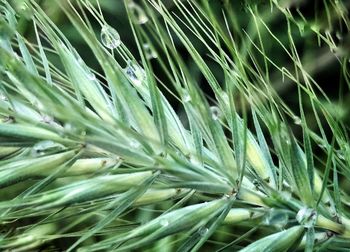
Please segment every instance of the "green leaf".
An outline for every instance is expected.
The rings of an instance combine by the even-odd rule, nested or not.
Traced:
[[[303,158],[300,152],[300,150],[294,137],[291,134],[291,144],[290,148],[291,162],[292,168],[291,166],[293,178],[296,188],[295,188],[298,192],[298,194],[302,201],[309,206],[313,206],[314,202],[313,195],[311,188],[310,181],[307,171],[307,167],[306,166]]]
[[[267,236],[261,239],[254,242],[243,249],[239,251],[242,252],[255,252],[276,251],[286,251],[296,243],[300,238],[303,232],[304,228],[300,226],[295,226],[283,231]]]

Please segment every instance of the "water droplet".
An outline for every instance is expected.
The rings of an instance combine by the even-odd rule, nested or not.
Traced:
[[[4,92],[0,91],[0,100],[3,101],[8,101],[8,99]]]
[[[185,103],[187,103],[191,101],[191,96],[186,92],[183,97],[184,104]]]
[[[77,59],[78,63],[82,66],[82,68],[86,69],[87,67],[85,63],[81,57],[79,56]]]
[[[64,147],[63,145],[49,140],[44,140],[46,141],[41,141],[35,144],[32,148],[31,155],[37,157],[35,156],[40,156],[55,152],[60,151],[64,149]]]
[[[195,155],[191,154],[190,153],[188,157],[187,157],[190,163],[194,163],[195,164],[198,160],[198,159]]]
[[[137,141],[136,140],[132,140],[130,141],[130,145],[132,148],[136,148],[136,149],[140,148],[141,144]]]
[[[343,36],[340,31],[337,31],[336,34],[336,38],[341,41],[342,39],[343,41]]]
[[[74,131],[76,129],[73,124],[69,123],[65,123],[64,126],[64,130],[67,131]]]
[[[169,225],[169,221],[166,219],[164,218],[160,220],[160,222],[161,226],[165,227]]]
[[[230,102],[228,94],[224,91],[222,91],[221,96],[226,106],[229,106],[230,104]]]
[[[71,51],[73,54],[79,65],[85,73],[89,80],[93,81],[96,80],[96,76],[95,75],[92,71],[87,65],[75,49],[73,48]]]
[[[118,32],[112,27],[108,25],[104,25],[101,30],[101,42],[102,42],[104,46],[110,49],[114,49],[118,47],[121,43],[120,36]]]
[[[300,117],[296,116],[293,116],[293,118],[294,124],[299,125],[301,125],[302,122]]]
[[[52,124],[54,121],[53,117],[52,117],[48,115],[42,115],[41,118],[41,122],[49,124]]]
[[[124,70],[125,73],[133,84],[136,86],[140,86],[144,81],[146,77],[145,70],[136,64],[130,61],[129,61],[125,69]]]
[[[88,78],[92,81],[96,80],[96,77],[94,73],[90,71],[88,72],[87,73]]]
[[[288,223],[289,216],[288,215],[285,211],[277,209],[272,208],[265,217],[265,224],[270,226],[274,226],[281,229],[282,228]]]
[[[285,125],[282,125],[280,136],[281,136],[281,140],[286,144],[289,145],[291,144],[290,137],[288,133]]]
[[[292,192],[290,191],[282,191],[281,194],[282,198],[287,201],[289,201],[292,197]]]
[[[344,160],[345,160],[345,158],[344,151],[340,149],[341,150],[337,150],[336,152],[339,159]]]
[[[67,133],[77,135],[75,134],[83,136],[87,134],[86,133],[85,129],[84,129],[73,124],[73,123],[68,122],[64,124],[64,131]]]
[[[31,19],[32,19],[33,13],[33,11],[32,10],[24,0],[17,0],[15,6],[15,8],[20,16],[21,17],[23,17],[28,20]]]
[[[211,106],[210,109],[211,115],[213,120],[217,120],[221,117],[221,113],[220,109],[216,106]]]
[[[128,7],[133,14],[136,20],[135,20],[137,24],[143,24],[147,23],[149,19],[148,18],[143,9],[137,4],[134,1],[130,0],[129,4],[128,2]]]
[[[296,220],[302,225],[307,228],[313,227],[315,225],[317,218],[317,213],[314,209],[305,207],[299,210],[296,216]]]
[[[226,199],[228,199],[232,196],[228,194],[224,194],[223,198]]]
[[[311,23],[310,29],[315,32],[318,33],[319,33],[320,29],[320,27],[317,23],[313,23],[312,25]]]
[[[152,49],[154,48],[150,48],[152,47],[147,43],[144,43],[143,46],[143,50],[144,48],[145,55],[147,59],[154,59],[158,57],[157,52]]]
[[[206,234],[207,232],[208,234],[209,229],[208,228],[204,226],[205,227],[201,227],[198,231],[199,235],[201,236],[205,236]]]

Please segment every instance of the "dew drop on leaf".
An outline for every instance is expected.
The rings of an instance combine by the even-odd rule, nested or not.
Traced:
[[[143,24],[147,23],[149,19],[148,18],[141,6],[135,3],[134,1],[130,0],[128,4],[128,7],[129,9],[133,14],[135,18],[136,23],[139,24]]]
[[[183,96],[183,102],[186,103],[190,102],[191,101],[191,97],[188,92],[185,92]]]
[[[96,77],[94,73],[90,72],[88,72],[87,75],[90,81],[91,80],[93,81],[96,80]]]
[[[282,191],[281,194],[282,198],[287,201],[289,201],[292,197],[292,192],[290,191]]]
[[[49,124],[52,124],[54,122],[54,118],[50,117],[52,116],[47,115],[43,114],[45,115],[42,115],[41,120],[41,122]]]
[[[227,194],[224,194],[223,198],[226,199],[230,199],[231,195]]]
[[[216,106],[211,106],[210,109],[211,115],[213,120],[217,120],[221,117],[221,113],[220,109]]]
[[[294,124],[299,125],[301,125],[302,122],[300,117],[296,116],[293,116],[293,118]]]
[[[340,31],[337,31],[336,33],[336,37],[339,41],[343,40],[343,37]]]
[[[79,65],[85,73],[88,78],[88,79],[93,81],[96,80],[96,76],[95,75],[91,70],[86,64],[82,58],[81,57],[76,50],[73,49],[72,52]]]
[[[86,135],[86,133],[85,129],[81,128],[74,124],[72,123],[69,122],[65,123],[63,127],[64,131],[64,133],[73,134],[81,135],[82,136]]]
[[[343,150],[339,149],[341,150],[337,150],[336,152],[339,159],[344,160],[345,160],[345,156]]]
[[[292,144],[291,143],[291,140],[289,135],[288,134],[287,129],[285,125],[281,125],[280,137],[283,142],[288,145]]]
[[[46,141],[41,141],[35,144],[32,148],[32,153],[31,151],[32,156],[39,156],[44,155],[62,150],[64,149],[64,147],[63,145],[49,140],[44,140]]]
[[[201,227],[198,231],[199,235],[202,236],[206,235],[206,233],[210,230],[206,227],[205,226]]]
[[[143,68],[142,68],[136,64],[129,61],[125,69],[124,70],[125,73],[133,84],[136,86],[140,86],[144,81],[146,76]]]
[[[1,90],[0,93],[0,101],[7,101],[8,100],[6,94],[5,96],[5,92],[4,94]]]
[[[33,15],[34,14],[32,10],[24,0],[18,0],[15,2],[15,6],[14,6],[18,13],[20,17],[23,17],[28,20],[32,19]]]
[[[133,148],[137,148],[135,149],[140,148],[140,146],[141,146],[139,142],[135,140],[131,140],[130,142],[130,146]]]
[[[120,36],[118,32],[112,27],[108,25],[104,25],[101,30],[101,42],[102,42],[104,46],[110,49],[114,49],[118,47],[121,43]]]
[[[229,106],[230,104],[230,100],[228,94],[224,91],[222,91],[221,96],[226,106]]]
[[[160,222],[161,226],[165,227],[169,225],[169,221],[166,219],[164,218],[160,220]]]
[[[147,59],[154,59],[158,57],[157,53],[154,51],[148,43],[144,43],[143,46],[143,50],[144,48],[145,55]]]

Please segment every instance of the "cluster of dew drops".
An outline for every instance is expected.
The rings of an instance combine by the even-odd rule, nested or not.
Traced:
[[[117,49],[122,43],[120,36],[116,29],[107,24],[104,24],[101,29],[101,41],[103,45],[107,48],[111,50]],[[129,77],[133,84],[137,85],[141,84],[144,77],[144,73],[143,69],[136,64],[129,61],[124,71],[128,77]],[[135,18],[136,24],[141,25],[147,23],[149,19],[148,18],[141,6],[135,3],[134,1],[130,0],[127,5],[128,8]],[[144,50],[145,56],[148,59],[152,59],[157,58],[158,55],[149,43],[144,43],[142,46]]]
[[[118,32],[112,27],[107,24],[102,26],[101,33],[101,41],[104,46],[109,49],[113,50],[117,48],[122,44],[120,36]],[[144,77],[139,75],[143,70],[138,66],[129,61],[125,70],[126,75],[128,76],[134,84],[139,85],[142,81],[142,77]],[[128,9],[132,12],[136,19],[137,24],[144,24],[148,22],[148,18],[143,9],[137,4],[131,0],[128,4]],[[142,45],[147,59],[157,58],[157,54],[148,43]],[[216,106],[210,106],[210,112],[213,120],[217,120],[221,117],[221,113],[220,109]],[[188,103],[191,99],[188,94],[184,101]]]

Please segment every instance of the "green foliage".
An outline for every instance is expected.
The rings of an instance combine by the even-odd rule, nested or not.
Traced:
[[[207,251],[346,251],[350,249],[350,178],[349,103],[350,99],[349,42],[350,22],[348,18],[349,4],[341,1],[324,1],[315,7],[301,1],[214,1],[178,0],[164,1],[148,0],[100,1],[78,0],[50,1],[51,11],[45,1],[28,0],[14,1],[0,0],[0,228],[0,250],[21,251],[60,249],[66,251]],[[335,93],[324,87],[321,73],[329,71],[329,77],[340,76],[332,83]],[[116,25],[108,21],[115,10],[121,22]],[[62,27],[56,13],[65,16]]]

